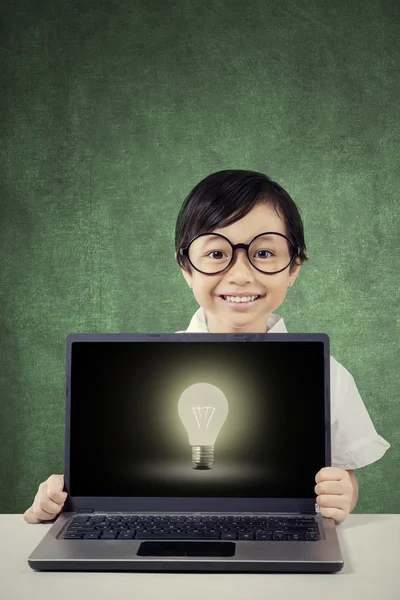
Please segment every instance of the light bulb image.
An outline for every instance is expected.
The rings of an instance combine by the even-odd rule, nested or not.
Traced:
[[[228,414],[228,403],[226,398],[222,391],[216,386],[206,383],[198,383],[192,385],[185,390],[181,395],[178,402],[178,410],[179,416],[188,434],[189,442],[192,447],[192,463],[194,468],[199,469],[209,469],[214,461],[214,446],[218,435],[225,421]]]

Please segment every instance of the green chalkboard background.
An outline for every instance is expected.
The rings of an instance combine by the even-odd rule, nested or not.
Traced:
[[[393,445],[381,460],[357,472],[361,495],[355,512],[400,513],[399,305],[400,135],[399,119],[400,7],[398,1],[359,0],[321,1],[211,0],[115,0],[111,1],[3,0],[1,11],[1,217],[0,431],[0,512],[23,512],[31,503],[39,483],[53,473],[63,473],[65,362],[65,336],[72,332],[168,332],[186,328],[196,305],[174,261],[174,224],[185,195],[207,174],[225,168],[245,168],[263,171],[284,186],[302,210],[309,258],[279,311],[291,332],[327,332],[331,337],[331,354],[352,373],[378,432]]]

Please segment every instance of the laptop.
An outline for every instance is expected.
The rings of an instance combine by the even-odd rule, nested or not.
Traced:
[[[68,497],[63,509],[27,560],[33,570],[65,571],[282,572],[330,573],[342,570],[343,561],[334,520],[321,516],[314,491],[316,472],[331,464],[330,427],[330,361],[329,338],[326,334],[214,334],[186,333],[168,334],[72,334],[67,337],[66,376],[65,487]]]

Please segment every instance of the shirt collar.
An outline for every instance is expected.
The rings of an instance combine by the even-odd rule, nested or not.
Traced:
[[[204,311],[202,307],[200,307],[193,316],[187,329],[186,332],[208,333],[208,329],[206,323]],[[287,333],[287,330],[283,318],[278,315],[271,313],[269,316],[267,325],[268,329],[268,333]]]

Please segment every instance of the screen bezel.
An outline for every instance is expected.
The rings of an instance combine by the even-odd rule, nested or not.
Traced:
[[[330,339],[326,333],[306,333],[224,334],[183,332],[164,334],[85,333],[71,334],[66,337],[66,408],[65,431],[64,472],[64,489],[68,494],[64,507],[64,512],[90,509],[96,511],[119,512],[249,512],[315,512],[315,496],[310,498],[215,498],[193,497],[150,497],[70,496],[70,441],[71,419],[71,363],[73,343],[105,342],[155,343],[160,342],[175,343],[198,342],[220,342],[245,343],[258,342],[273,343],[277,342],[294,343],[300,342],[323,343],[324,363],[324,432],[325,446],[322,466],[331,466],[331,418],[330,377]]]

